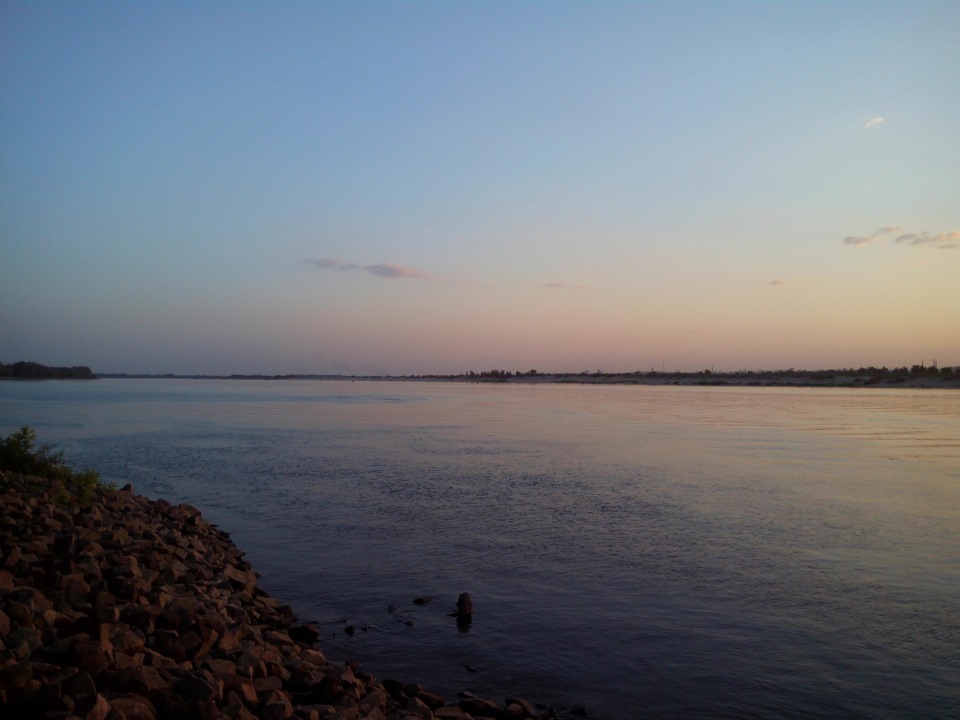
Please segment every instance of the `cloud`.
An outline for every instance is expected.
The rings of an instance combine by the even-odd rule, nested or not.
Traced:
[[[425,273],[410,267],[399,264],[389,263],[382,263],[364,266],[352,263],[345,263],[332,258],[325,258],[315,259],[309,258],[304,260],[304,263],[319,269],[334,269],[342,271],[356,271],[365,272],[373,276],[390,279],[401,278],[413,278],[417,279],[426,277]]]
[[[346,264],[334,259],[326,258],[321,259],[308,259],[304,260],[305,263],[318,268],[348,270],[354,270],[359,269],[359,266],[351,264]]]
[[[546,283],[542,286],[544,287],[556,289],[561,289],[578,290],[583,289],[583,285],[579,285],[561,282],[549,282],[551,283]]]
[[[948,250],[960,248],[960,229],[945,232],[931,233],[926,231],[919,233],[904,233],[896,237],[895,242],[902,245],[933,247],[944,250]],[[847,236],[842,240],[842,244],[859,247],[882,241],[883,236],[898,233],[902,229],[897,226],[887,226],[879,229],[867,236]]]
[[[901,228],[898,226],[886,226],[877,230],[869,236],[847,236],[842,240],[843,244],[859,247],[874,243],[880,242],[883,236],[898,232]]]
[[[390,263],[382,263],[363,267],[362,270],[374,276],[386,278],[421,278],[425,277],[424,273],[410,267],[402,265]]]
[[[934,246],[940,249],[954,249],[958,246],[957,241],[960,241],[960,229],[951,231],[932,234],[928,232],[903,234],[896,238],[896,242],[902,244],[908,244],[914,246]]]
[[[864,128],[868,128],[867,129],[875,127],[885,122],[885,118],[881,116],[877,116],[870,119],[864,124]]]
[[[805,288],[817,284],[817,279],[813,277],[808,277],[800,276],[798,277],[791,277],[786,279],[780,278],[775,279],[767,283],[769,286],[776,287]]]

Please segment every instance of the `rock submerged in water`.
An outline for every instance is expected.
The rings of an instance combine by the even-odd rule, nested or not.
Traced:
[[[412,716],[472,720],[502,707],[490,701],[451,704],[417,686],[376,680],[353,663],[335,666],[314,645],[321,632],[317,624],[298,625],[292,609],[271,597],[258,586],[258,577],[226,534],[205,521],[197,508],[136,496],[132,489],[98,490],[93,504],[65,509],[54,504],[57,489],[0,472],[0,716],[6,720],[81,718],[88,720],[256,719],[301,720],[359,719],[398,720]],[[505,704],[512,717],[532,717],[530,704],[510,700]],[[473,610],[468,592],[459,595],[456,615],[469,618]]]
[[[456,612],[449,614],[455,617],[458,631],[462,633],[469,632],[472,624],[473,612],[473,605],[472,600],[468,592],[462,592],[458,598]]]

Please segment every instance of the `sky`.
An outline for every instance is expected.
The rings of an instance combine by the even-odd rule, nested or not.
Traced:
[[[803,369],[960,363],[960,2],[861,2],[497,2],[255,2],[0,2],[0,361],[89,366],[96,372],[427,374],[491,369],[557,371]]]

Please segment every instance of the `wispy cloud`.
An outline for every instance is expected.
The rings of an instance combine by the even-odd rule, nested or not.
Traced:
[[[382,263],[374,265],[364,266],[362,270],[374,276],[386,278],[422,278],[426,275],[420,271],[410,267],[398,264],[388,263]]]
[[[960,248],[960,229],[951,231],[932,234],[928,232],[903,234],[896,238],[897,243],[907,244],[915,246],[931,246],[946,250]]]
[[[426,274],[414,268],[400,264],[390,263],[382,263],[370,265],[361,265],[353,263],[347,263],[331,258],[325,258],[315,259],[309,258],[304,260],[304,263],[319,269],[331,269],[343,271],[355,271],[364,272],[376,277],[391,279],[401,278],[414,279],[425,278]]]
[[[881,116],[877,116],[870,119],[864,124],[864,128],[869,129],[877,126],[885,122],[885,118]]]
[[[767,283],[768,286],[775,287],[805,288],[815,285],[818,280],[814,277],[797,276],[786,278],[779,278],[772,280]]]
[[[867,236],[847,236],[842,240],[843,244],[857,247],[861,247],[870,244],[880,242],[883,236],[895,233],[901,229],[899,226],[887,226],[879,229]]]
[[[898,244],[925,247],[932,247],[944,250],[960,249],[960,230],[953,230],[944,232],[932,233],[926,231],[918,233],[904,233],[896,237],[895,242]],[[899,232],[901,228],[897,226],[888,226],[879,229],[870,235],[866,236],[848,236],[841,240],[843,244],[857,247],[861,247],[869,244],[881,242],[883,237]]]
[[[321,259],[305,259],[304,262],[317,268],[327,269],[352,270],[360,269],[360,267],[356,265],[343,263],[337,260],[328,258]]]
[[[557,289],[580,290],[585,286],[573,284],[561,282],[552,282],[546,283],[542,287]]]

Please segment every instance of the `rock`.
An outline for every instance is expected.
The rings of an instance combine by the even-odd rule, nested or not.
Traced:
[[[320,720],[320,711],[315,708],[309,708],[305,706],[301,706],[296,708],[295,708],[293,716],[299,720]]]
[[[524,699],[520,698],[506,698],[506,711],[511,717],[524,718],[533,718],[537,716],[537,712],[533,705]]]
[[[263,720],[284,720],[293,714],[293,707],[289,697],[284,693],[277,690],[272,690],[264,698],[261,704],[259,712],[259,717]]]
[[[313,645],[319,638],[320,634],[319,627],[314,623],[306,623],[304,624],[291,627],[288,632],[290,638],[294,641],[308,645]]]
[[[12,601],[5,604],[5,612],[10,621],[11,627],[33,627],[33,611],[31,606],[21,602]]]
[[[239,686],[240,696],[248,703],[253,704],[258,701],[258,695],[251,681],[242,681]]]
[[[410,697],[403,705],[403,709],[407,713],[425,720],[433,720],[434,716],[433,712],[430,707],[426,705],[423,701],[415,697]]]
[[[38,648],[42,646],[42,634],[41,630],[35,627],[20,627],[8,634],[4,640],[9,648],[16,648],[22,646],[26,647],[27,658]]]
[[[12,573],[5,569],[0,569],[0,592],[10,592],[15,586],[15,579]]]
[[[236,675],[237,671],[235,663],[229,659],[223,658],[218,659],[205,659],[203,662],[203,666],[208,668],[215,673],[219,673]]]
[[[72,651],[77,667],[89,673],[92,677],[96,677],[109,667],[110,659],[99,643],[89,640],[84,640],[74,644]]]
[[[151,651],[145,651],[144,653],[136,656],[131,656],[120,654],[114,654],[112,658],[112,663],[111,667],[117,670],[122,670],[138,666],[155,666],[151,661]],[[156,663],[158,666],[160,663]]]
[[[406,701],[407,697],[403,684],[398,681],[391,679],[385,679],[382,683],[383,687],[394,700],[398,702]]]
[[[476,717],[499,718],[502,713],[501,707],[493,701],[474,697],[460,699],[458,704],[460,708],[469,714]]]
[[[22,551],[19,546],[15,546],[9,552],[3,562],[3,566],[11,570],[16,568],[21,559]]]
[[[385,692],[377,691],[371,691],[362,697],[357,706],[360,715],[365,718],[369,717],[374,711],[385,709],[390,696]]]
[[[447,706],[434,711],[434,717],[437,720],[473,720],[472,716],[468,714],[458,706]]]
[[[279,690],[283,688],[283,682],[281,678],[276,676],[267,676],[265,677],[255,678],[253,681],[253,685],[258,695],[274,690]]]
[[[176,684],[175,688],[178,695],[187,702],[199,701],[204,702],[222,699],[223,691],[222,683],[218,681],[212,681],[193,671],[185,673]]]
[[[325,657],[322,652],[311,648],[303,648],[300,653],[300,657],[303,662],[322,668],[329,667],[330,664]]]
[[[302,666],[293,671],[287,685],[288,688],[295,692],[308,692],[320,684],[324,676],[321,668],[304,662]]]
[[[90,711],[96,703],[98,692],[92,677],[86,671],[80,671],[64,681],[61,685],[64,694],[72,699],[79,714],[83,715]]]
[[[113,646],[115,653],[120,653],[128,655],[133,655],[143,650],[145,642],[142,632],[137,629],[125,624],[117,624],[110,630],[110,640]]]
[[[28,687],[32,678],[32,670],[29,662],[20,662],[13,664],[0,666],[0,690],[21,690]]]
[[[110,700],[111,709],[120,713],[125,720],[157,720],[157,712],[153,704],[144,698],[132,696],[128,696],[115,698]]]
[[[229,565],[224,568],[223,574],[230,580],[232,585],[237,589],[241,589],[250,592],[256,586],[257,582],[256,576],[253,572],[240,570],[232,565]]]
[[[442,707],[446,704],[444,698],[437,694],[430,693],[424,690],[421,690],[414,695],[434,711]]]
[[[473,611],[473,605],[472,600],[468,592],[464,592],[459,595],[456,607],[457,607],[457,614],[462,616],[467,615],[472,615]]]
[[[86,716],[86,720],[107,720],[108,717],[112,709],[110,704],[102,695],[98,694],[95,702],[93,706]]]
[[[134,666],[120,672],[119,684],[122,688],[128,691],[144,697],[149,697],[155,693],[166,689],[169,685],[168,680],[155,668],[148,666]]]
[[[424,605],[429,603],[433,600],[431,596],[422,596],[414,599],[412,603],[419,605]]]
[[[78,605],[86,602],[88,596],[91,590],[90,585],[85,582],[82,574],[78,573],[70,576],[70,580],[63,590],[63,596],[71,605]]]

